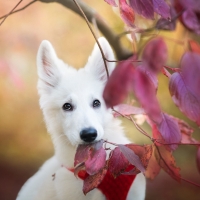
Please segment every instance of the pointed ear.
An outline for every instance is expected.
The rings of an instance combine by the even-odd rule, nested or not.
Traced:
[[[97,44],[95,44],[94,48],[90,57],[89,56],[88,62],[85,67],[86,70],[91,72],[99,79],[105,82],[107,81],[107,77],[106,70],[102,56],[101,52]],[[101,37],[98,40],[106,58],[109,60],[115,60],[114,54],[112,49],[108,42],[105,38]],[[109,75],[111,74],[115,66],[115,63],[113,62],[108,62],[106,61],[109,73]]]
[[[37,58],[37,64],[39,80],[39,85],[45,89],[49,89],[54,87],[57,85],[59,78],[59,71],[57,65],[58,59],[54,49],[50,42],[46,40],[43,40],[41,44],[38,51]]]

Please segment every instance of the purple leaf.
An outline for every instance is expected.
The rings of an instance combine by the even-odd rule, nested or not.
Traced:
[[[173,119],[168,115],[163,113],[163,118],[162,122],[158,125],[158,129],[161,134],[163,138],[166,143],[180,143],[181,139],[181,135],[178,123],[177,121]],[[176,149],[178,145],[174,144],[175,145],[170,145],[170,147],[173,151],[174,150]]]
[[[145,64],[152,72],[156,73],[160,72],[167,59],[167,47],[163,39],[159,37],[154,39],[153,39],[147,43],[147,44],[144,49],[142,57]]]
[[[176,26],[176,20],[174,20],[170,21],[162,17],[157,21],[156,27],[157,29],[166,30],[175,30]],[[173,19],[177,16],[176,9],[175,11],[174,7],[170,7],[170,12],[172,20]]]
[[[171,19],[170,8],[166,3],[164,0],[152,0],[153,4],[154,11],[160,15],[164,18],[167,19]]]
[[[177,72],[173,74],[172,75],[170,79],[169,85],[169,89],[173,100],[174,102],[185,115],[189,118],[194,121],[199,125],[200,125],[200,89],[199,91],[200,81],[199,77],[200,71],[200,55],[197,54],[192,52],[188,52],[186,53],[185,53],[181,61],[181,72]]]
[[[160,123],[162,119],[162,117],[160,107],[158,101],[156,97],[156,89],[154,85],[148,76],[142,71],[138,68],[135,71],[134,75],[133,90],[141,105],[145,111],[145,112],[149,117],[151,120],[157,123]]]
[[[117,5],[115,1],[116,0],[104,0],[105,2],[112,6],[117,7]]]
[[[183,22],[187,28],[197,33],[198,34],[200,34],[200,20],[197,15],[198,14],[193,11],[195,10],[188,9],[183,13],[182,18]]]
[[[138,13],[138,14],[143,16],[148,19],[154,19],[154,12],[153,5],[151,0],[129,0],[130,4],[134,11]]]
[[[128,161],[138,169],[142,172],[146,171],[145,170],[145,169],[139,157],[129,148],[124,145],[118,145],[121,151]]]

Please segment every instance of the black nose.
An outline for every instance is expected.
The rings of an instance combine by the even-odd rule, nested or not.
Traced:
[[[93,128],[89,127],[91,128],[84,128],[80,133],[80,138],[85,142],[91,142],[95,140],[97,136],[97,130]]]

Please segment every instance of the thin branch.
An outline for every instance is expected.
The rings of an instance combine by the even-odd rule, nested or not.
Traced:
[[[3,23],[12,12],[18,7],[23,0],[20,0],[10,12],[4,16],[4,18],[0,24],[0,27]]]
[[[101,53],[104,63],[107,75],[107,78],[109,78],[109,73],[107,65],[105,56],[100,44],[90,24],[90,23],[87,18],[85,14],[80,6],[76,0],[73,0],[76,5],[82,14],[91,32],[96,41],[97,44],[101,52]]]
[[[11,10],[13,11],[5,15],[0,17],[0,19],[6,18],[5,17],[13,14],[23,10],[37,1],[39,0],[34,0],[30,2],[23,7],[19,9],[16,10],[14,9]]]

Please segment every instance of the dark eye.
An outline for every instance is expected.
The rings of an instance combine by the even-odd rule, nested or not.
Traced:
[[[95,108],[100,107],[101,104],[99,100],[94,100],[93,103],[93,107]]]
[[[62,108],[64,109],[62,110],[68,111],[72,111],[73,110],[73,106],[69,103],[65,103]]]

